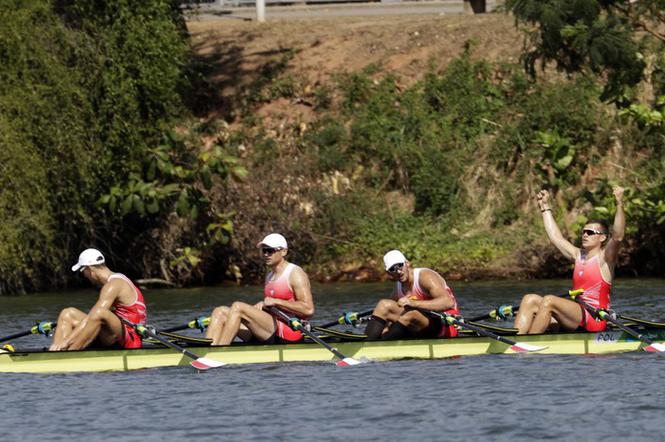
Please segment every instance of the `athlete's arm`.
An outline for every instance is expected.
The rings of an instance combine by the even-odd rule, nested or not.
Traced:
[[[454,307],[454,301],[446,288],[445,280],[432,270],[422,270],[420,273],[419,283],[421,288],[428,293],[433,298],[430,300],[410,300],[409,305],[420,308],[437,311],[442,311],[450,309]]]
[[[309,278],[301,268],[296,267],[289,276],[289,283],[294,291],[295,297],[295,301],[289,301],[276,298],[265,298],[264,303],[267,306],[274,306],[288,311],[304,318],[311,317],[315,311]]]
[[[554,218],[550,205],[550,196],[548,190],[542,190],[537,194],[538,204],[543,216],[544,226],[549,239],[552,243],[563,255],[572,260],[575,260],[580,250],[564,238]]]
[[[605,260],[610,267],[615,267],[619,249],[623,241],[625,232],[625,216],[623,208],[623,198],[624,188],[616,186],[613,190],[617,206],[614,221],[612,228],[612,234],[604,250],[604,256]]]
[[[66,350],[89,325],[90,314],[100,308],[111,310],[113,304],[118,298],[124,285],[121,281],[112,281],[109,283],[105,284],[100,293],[98,300],[85,318],[81,321],[73,332],[63,344],[62,349]]]

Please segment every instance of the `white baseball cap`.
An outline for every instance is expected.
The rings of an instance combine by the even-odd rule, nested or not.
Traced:
[[[75,272],[83,268],[83,267],[104,264],[105,262],[105,258],[99,250],[92,248],[88,248],[79,255],[78,262],[72,267],[72,271]]]
[[[286,238],[280,234],[276,233],[272,233],[264,237],[263,240],[256,245],[257,247],[266,246],[273,248],[280,248],[284,249],[288,248]]]
[[[403,253],[398,250],[391,250],[384,255],[383,259],[386,270],[389,270],[393,265],[398,264],[404,264],[407,260]]]

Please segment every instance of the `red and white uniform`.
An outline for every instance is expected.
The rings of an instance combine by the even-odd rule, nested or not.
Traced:
[[[573,290],[580,289],[584,289],[584,293],[577,298],[592,307],[606,309],[610,307],[610,299],[611,283],[604,280],[601,272],[599,254],[589,259],[583,260],[581,254],[576,258],[573,276]],[[593,318],[587,310],[583,308],[583,319],[579,325],[589,331],[593,332],[600,331],[604,331],[606,327],[606,321],[599,321]]]
[[[117,300],[113,303],[112,307],[116,316],[123,318],[135,324],[145,324],[147,319],[146,308],[143,296],[139,288],[135,286],[131,280],[123,274],[117,273],[109,275],[109,281],[112,279],[121,279],[129,284],[133,289],[136,295],[135,301],[129,305],[121,303]],[[142,343],[141,338],[132,327],[123,323],[124,333],[122,337],[118,340],[118,344],[125,348],[142,348]]]
[[[273,280],[273,271],[267,275],[264,290],[264,296],[289,301],[296,301],[295,294],[289,282],[290,273],[297,267],[294,263],[289,263],[281,274],[277,279]],[[294,330],[280,320],[275,319],[276,331],[276,336],[284,341],[294,342],[302,340],[302,332]]]
[[[397,280],[394,299],[397,300],[406,296],[420,300],[431,300],[432,296],[424,291],[419,284],[419,278],[421,270],[430,270],[423,268],[414,268],[414,283],[412,289],[409,291],[405,291],[401,282]],[[444,313],[452,315],[458,315],[459,311],[455,296],[450,288],[441,277],[441,279],[448,293],[454,304],[453,307],[443,312]],[[448,326],[445,322],[438,336],[441,337],[453,337],[457,336],[457,329],[453,326]]]

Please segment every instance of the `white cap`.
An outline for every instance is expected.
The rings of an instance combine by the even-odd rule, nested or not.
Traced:
[[[92,248],[88,248],[79,255],[78,262],[72,267],[72,271],[76,272],[77,271],[84,267],[89,266],[104,264],[105,262],[105,258],[99,250]]]
[[[264,245],[273,248],[280,248],[284,249],[288,248],[286,238],[280,234],[276,233],[272,233],[263,238],[264,239],[255,246],[260,247]]]
[[[393,265],[398,264],[402,264],[407,261],[406,257],[398,250],[391,250],[384,255],[383,259],[386,270],[389,270]]]

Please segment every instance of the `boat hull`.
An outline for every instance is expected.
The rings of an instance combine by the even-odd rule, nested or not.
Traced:
[[[91,349],[78,351],[56,352],[29,350],[0,354],[0,372],[47,373],[70,372],[126,371],[130,370],[187,365],[192,360],[171,349],[158,347],[122,350],[114,349]],[[335,347],[345,356],[357,359],[380,360],[405,359],[438,359],[451,357],[490,354],[511,354],[516,353],[509,346],[489,338],[470,336],[451,339],[424,339],[393,341],[360,341],[334,343]],[[188,347],[190,351],[200,356],[231,364],[271,363],[284,362],[321,362],[333,360],[332,353],[315,343],[278,345],[239,345],[208,347]],[[601,354],[637,351],[645,345],[621,331],[609,331],[598,333],[567,333],[511,337],[521,342],[548,347],[536,354]],[[665,341],[665,330],[661,329],[644,330],[645,335],[658,342]]]

